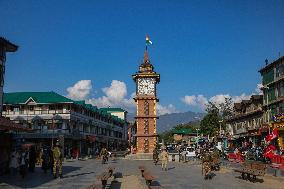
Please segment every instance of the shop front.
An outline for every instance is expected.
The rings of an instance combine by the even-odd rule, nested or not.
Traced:
[[[271,130],[277,129],[278,133],[277,146],[278,144],[279,148],[283,150],[284,148],[284,142],[283,144],[284,140],[284,114],[280,114],[273,116],[273,121],[271,125]]]

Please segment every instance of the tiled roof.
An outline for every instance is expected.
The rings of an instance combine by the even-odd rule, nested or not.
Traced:
[[[70,99],[58,94],[54,92],[15,92],[13,93],[4,93],[3,104],[24,104],[31,98],[37,103],[41,104],[58,103],[72,103],[74,102]]]
[[[13,93],[4,93],[3,101],[4,103],[2,104],[14,104],[12,105],[20,104],[24,104],[31,100],[35,101],[35,103],[40,104],[62,103],[73,103],[77,105],[82,106],[85,108],[94,112],[97,112],[103,116],[109,118],[111,118],[116,121],[119,122],[123,123],[124,121],[116,116],[111,115],[109,112],[114,111],[121,111],[125,112],[126,111],[120,108],[102,108],[98,109],[97,107],[90,104],[86,104],[85,101],[75,101],[58,94],[54,92],[15,92]]]

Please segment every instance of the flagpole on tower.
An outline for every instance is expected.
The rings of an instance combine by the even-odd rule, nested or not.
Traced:
[[[145,50],[147,51],[148,50],[148,46],[153,44],[152,43],[152,42],[147,34],[146,35],[146,46]]]

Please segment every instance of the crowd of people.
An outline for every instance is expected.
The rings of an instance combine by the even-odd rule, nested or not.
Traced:
[[[62,177],[62,168],[63,156],[62,149],[58,142],[57,142],[55,146],[53,148],[47,147],[40,149],[40,152],[37,152],[34,145],[32,145],[28,147],[23,147],[19,149],[14,149],[11,154],[10,157],[10,161],[9,166],[10,170],[10,174],[15,175],[19,173],[23,179],[24,179],[28,172],[34,172],[35,170],[36,164],[41,165],[42,168],[45,173],[50,169],[51,172],[56,179],[57,175],[57,172],[60,177]]]

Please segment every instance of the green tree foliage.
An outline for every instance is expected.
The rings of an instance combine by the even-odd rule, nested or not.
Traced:
[[[226,119],[231,116],[232,116],[232,108],[233,102],[231,98],[225,98],[225,102],[222,103],[218,105],[217,104],[213,102],[209,102],[206,106],[206,110],[207,114],[202,120],[200,124],[200,130],[204,135],[215,136],[219,134],[220,126],[224,129],[226,128]]]

